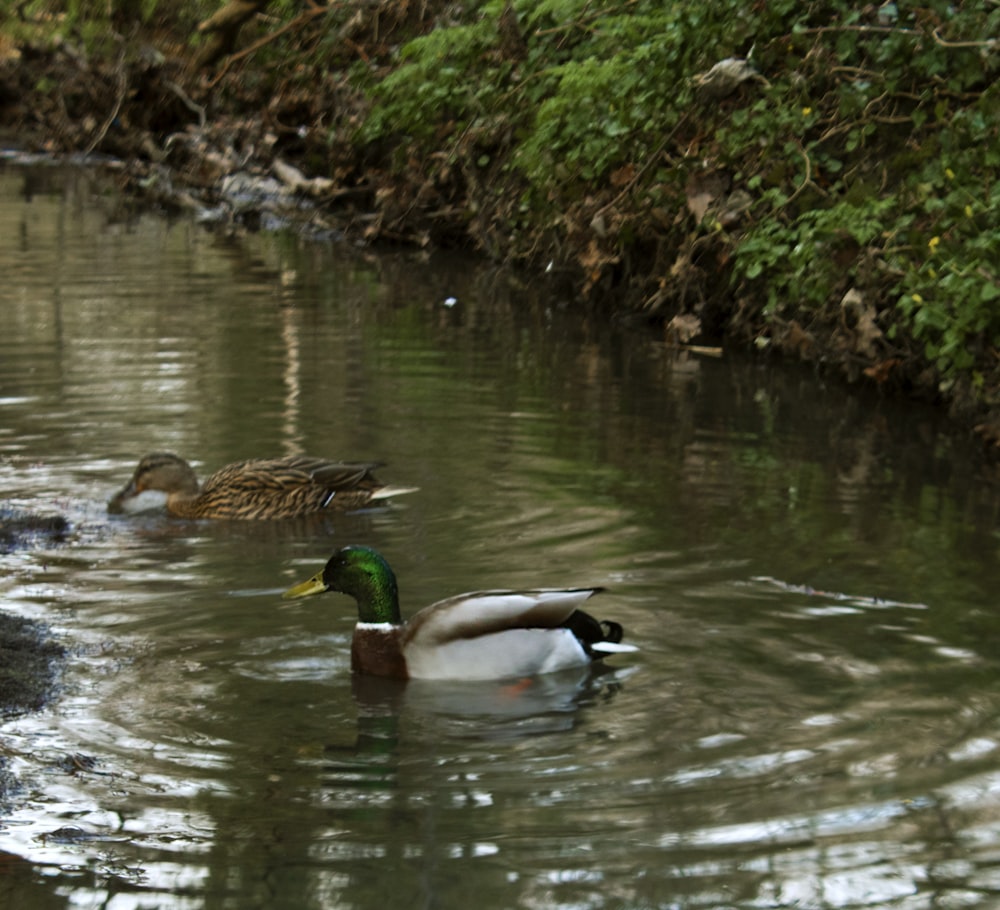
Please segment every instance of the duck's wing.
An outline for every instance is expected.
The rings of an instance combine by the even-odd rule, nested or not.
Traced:
[[[222,488],[246,491],[278,491],[312,486],[326,490],[361,489],[374,490],[381,486],[372,473],[381,463],[354,463],[332,462],[324,459],[307,456],[291,456],[281,458],[248,460],[231,464],[212,474],[203,485],[203,494],[209,494]]]
[[[449,679],[460,680],[512,678],[548,673],[589,664],[593,655],[568,625],[571,618],[580,613],[579,607],[599,588],[518,591],[490,591],[461,595],[439,603],[418,613],[402,630],[402,645],[408,673],[413,678]]]
[[[458,595],[436,603],[416,614],[404,627],[403,640],[404,647],[411,642],[424,646],[438,646],[452,641],[473,639],[514,629],[543,629],[561,627],[587,599],[602,589],[594,587],[574,589],[539,589],[522,591],[502,590],[474,592]]]
[[[382,486],[372,472],[384,464],[379,462],[352,463],[336,462],[305,456],[292,456],[286,459],[277,459],[290,469],[307,473],[312,482],[330,490],[361,489],[373,492]]]
[[[248,518],[292,518],[331,508],[337,509],[358,508],[367,503],[382,486],[371,473],[377,463],[338,463],[307,456],[292,456],[283,458],[249,460],[228,465],[211,475],[204,484],[197,506],[197,517]]]

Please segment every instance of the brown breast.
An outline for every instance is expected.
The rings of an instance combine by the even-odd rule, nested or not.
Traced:
[[[386,629],[363,626],[359,624],[354,631],[352,643],[352,668],[355,673],[402,679],[409,679],[405,658],[401,649],[399,629],[395,627]]]

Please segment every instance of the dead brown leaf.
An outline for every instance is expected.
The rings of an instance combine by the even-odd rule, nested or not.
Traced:
[[[718,172],[696,174],[689,180],[685,188],[687,206],[697,222],[701,222],[713,202],[727,193],[731,182],[728,175]]]
[[[620,188],[629,184],[635,178],[635,168],[633,164],[628,164],[610,173],[610,180],[613,187]]]
[[[890,358],[872,365],[864,369],[863,373],[880,385],[886,382],[894,369],[901,364],[900,358]]]
[[[672,318],[666,327],[666,333],[668,338],[676,343],[687,344],[693,338],[700,334],[702,327],[701,320],[693,314],[678,314]]]
[[[813,336],[806,330],[801,327],[797,321],[793,320],[789,323],[780,343],[781,347],[785,352],[796,353],[803,359],[810,359],[815,344]]]
[[[874,307],[864,299],[863,295],[857,289],[853,288],[846,292],[841,302],[841,322],[851,337],[851,345],[856,353],[869,358],[874,358],[878,352],[878,343],[883,337],[883,333],[876,321],[876,313]]]

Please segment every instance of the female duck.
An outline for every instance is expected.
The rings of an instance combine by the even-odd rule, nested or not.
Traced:
[[[385,487],[376,480],[372,473],[376,463],[340,463],[304,456],[249,460],[228,465],[211,475],[201,488],[193,470],[186,461],[171,453],[155,453],[142,458],[129,483],[108,502],[108,511],[112,513],[131,512],[164,507],[170,516],[188,519],[281,519],[298,517],[322,511],[357,509],[372,501],[412,491],[407,489]]]
[[[476,680],[529,676],[582,666],[609,653],[637,650],[634,646],[621,644],[622,627],[616,622],[598,621],[578,607],[601,588],[474,592],[449,598],[421,610],[407,624],[401,621],[396,577],[384,557],[368,547],[348,546],[336,551],[319,574],[285,592],[285,598],[299,598],[332,590],[349,594],[357,600],[359,620],[354,629],[352,644],[352,668],[356,673],[401,678]]]

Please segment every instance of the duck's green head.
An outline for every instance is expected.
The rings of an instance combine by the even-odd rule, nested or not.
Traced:
[[[401,622],[398,600],[398,588],[394,573],[382,555],[373,549],[361,546],[348,546],[335,551],[322,571],[306,581],[292,587],[283,594],[285,598],[300,598],[329,591],[337,591],[353,596],[358,603],[359,621],[371,623],[390,623],[397,624]]]

